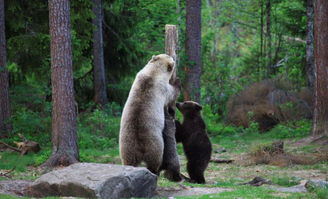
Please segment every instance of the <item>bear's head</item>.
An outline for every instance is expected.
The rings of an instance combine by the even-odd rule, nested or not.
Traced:
[[[176,103],[176,106],[181,113],[183,114],[184,118],[189,117],[194,117],[200,115],[200,111],[202,110],[202,106],[196,102],[192,101],[184,101],[186,102]]]
[[[160,54],[158,55],[154,55],[150,61],[149,62],[149,66],[151,66],[152,74],[163,78],[165,81],[170,79],[172,75],[175,70],[175,62],[171,56],[164,54]]]

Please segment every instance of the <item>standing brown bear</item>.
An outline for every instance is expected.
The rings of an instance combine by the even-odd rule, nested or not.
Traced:
[[[207,167],[211,157],[212,148],[211,143],[207,134],[205,124],[201,116],[202,106],[195,102],[191,101],[184,101],[186,102],[176,104],[177,108],[183,115],[183,124],[176,120],[176,142],[182,142],[183,146],[184,152],[188,161],[187,164],[187,171],[189,175],[191,182],[193,182],[201,184],[205,183],[204,172]]]

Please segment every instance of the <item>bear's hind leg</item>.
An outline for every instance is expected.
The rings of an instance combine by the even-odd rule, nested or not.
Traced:
[[[136,153],[132,154],[121,154],[121,156],[122,164],[125,165],[137,167],[141,163],[140,159]]]
[[[149,155],[145,157],[144,161],[146,164],[148,170],[150,170],[150,171],[158,176],[160,171],[160,167],[162,162],[162,156],[156,155],[158,156],[153,155]]]
[[[204,170],[202,164],[201,166],[201,162],[197,162],[188,161],[187,166],[187,171],[189,175],[191,182],[194,182],[200,184],[205,184]]]

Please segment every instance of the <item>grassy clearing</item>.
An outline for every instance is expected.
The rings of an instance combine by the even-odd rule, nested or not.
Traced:
[[[216,187],[231,188],[232,191],[215,194],[197,196],[177,197],[178,198],[278,198],[302,198],[310,199],[314,198],[327,199],[328,193],[327,189],[314,190],[308,193],[283,193],[271,190],[265,186],[255,187],[237,184],[247,182],[258,176],[271,180],[275,184],[281,186],[288,187],[296,185],[302,180],[311,179],[325,179],[328,175],[328,166],[327,162],[320,162],[313,165],[294,165],[286,167],[280,167],[269,165],[254,165],[244,166],[236,163],[230,164],[224,164],[210,163],[208,168],[205,173],[208,184],[204,185],[200,185],[183,182],[182,185],[189,187]],[[213,153],[213,157],[224,159],[236,159],[244,161],[245,154],[263,145],[263,143],[270,143],[277,140],[284,140],[285,144],[285,151],[292,153],[311,153],[317,150],[319,146],[313,145],[307,145],[303,146],[295,145],[295,141],[301,137],[284,139],[269,132],[268,134],[259,134],[256,128],[251,128],[242,130],[234,127],[225,127],[224,133],[212,133],[211,138],[214,149],[224,147],[228,152],[220,154]],[[120,164],[119,154],[117,140],[113,137],[107,139],[99,132],[89,135],[80,130],[83,136],[92,139],[85,142],[80,143],[80,155],[81,161],[86,162],[111,163]],[[16,167],[12,174],[13,179],[36,179],[40,174],[35,167],[39,165],[50,155],[51,151],[50,145],[43,148],[41,153],[22,156],[14,152],[4,152],[0,153],[0,170],[7,170]],[[186,169],[186,160],[183,154],[182,144],[178,144],[178,152],[181,157],[181,169],[183,174],[187,175]],[[177,187],[177,183],[171,182],[160,176],[158,183],[160,187]],[[0,195],[0,198],[11,199],[16,197]],[[107,134],[111,134],[115,130],[105,127],[109,129]],[[99,142],[95,144],[92,148],[92,142]],[[222,129],[223,125],[216,128]],[[57,197],[48,197],[52,199]],[[3,176],[0,180],[4,180]],[[110,143],[105,143],[109,140]]]

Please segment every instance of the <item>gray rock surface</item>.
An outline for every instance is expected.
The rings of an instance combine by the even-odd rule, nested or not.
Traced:
[[[295,185],[297,186],[285,187],[271,187],[273,190],[281,192],[296,193],[302,193],[307,192],[307,190],[304,185]]]
[[[68,167],[52,171],[43,175],[30,186],[27,192],[29,196],[39,197],[52,196],[68,196],[92,198],[118,198],[141,197],[152,197],[155,193],[157,182],[157,176],[153,174],[145,168],[107,164],[85,163],[77,163]]]
[[[321,189],[328,188],[328,182],[323,180],[310,180],[306,182],[305,187],[310,191],[314,189],[320,188]]]
[[[19,196],[23,196],[25,195],[25,191],[28,186],[32,184],[32,181],[24,180],[2,180],[4,181],[0,181],[0,194],[5,194]]]
[[[215,149],[214,152],[217,153],[223,153],[228,151],[224,148],[217,148],[219,149]]]
[[[178,186],[174,188],[170,187],[169,188],[165,187],[158,187],[156,197],[166,197],[171,198],[183,196],[194,196],[208,194],[213,194],[230,191],[234,190],[229,188],[209,187],[180,187]]]
[[[307,190],[305,186],[306,182],[307,182],[306,180],[302,180],[299,185],[297,185],[289,187],[272,186],[270,186],[271,189],[277,191],[281,192],[298,193],[302,193],[307,192]]]

